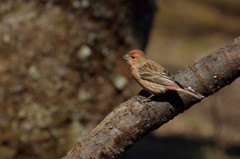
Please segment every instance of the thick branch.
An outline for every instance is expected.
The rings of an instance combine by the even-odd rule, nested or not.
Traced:
[[[94,129],[86,136],[77,143],[74,147],[63,159],[98,158],[116,158],[126,150],[126,148],[133,144],[138,140],[139,140],[147,133],[158,128],[160,126],[172,119],[177,115],[190,107],[199,101],[190,96],[181,93],[171,92],[165,94],[158,97],[154,97],[151,102],[144,102],[145,97],[148,94],[144,91],[141,91],[138,95],[121,104],[116,108]],[[182,70],[175,75],[177,81],[186,86],[190,86],[195,90],[203,95],[208,96],[216,92],[221,88],[233,82],[240,74],[240,38],[236,38],[235,41],[203,58]]]

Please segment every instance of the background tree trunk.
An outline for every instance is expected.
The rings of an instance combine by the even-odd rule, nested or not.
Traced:
[[[0,4],[0,100],[0,153],[0,158],[57,158],[64,155],[69,148],[75,143],[76,139],[87,133],[91,129],[112,109],[115,103],[119,103],[130,96],[131,92],[127,89],[130,77],[126,66],[123,60],[119,60],[128,50],[135,48],[144,48],[151,24],[155,6],[154,1],[138,1],[116,0],[112,1],[102,0],[39,0],[35,1],[21,0],[0,1]]]

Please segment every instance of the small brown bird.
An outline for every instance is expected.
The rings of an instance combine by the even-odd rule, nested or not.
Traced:
[[[151,60],[146,58],[144,54],[141,50],[132,50],[126,55],[122,58],[126,59],[128,64],[129,64],[131,72],[136,81],[147,91],[152,94],[148,99],[150,99],[152,96],[162,94],[168,91],[177,91],[185,93],[190,95],[198,99],[201,99],[205,97],[200,94],[195,92],[194,92],[187,88],[185,88],[178,83],[171,74],[167,72],[164,68],[155,62]]]

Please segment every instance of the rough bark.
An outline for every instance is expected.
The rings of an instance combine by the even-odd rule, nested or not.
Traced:
[[[170,92],[160,97],[154,97],[151,102],[143,102],[147,94],[145,91],[141,91],[138,95],[121,104],[116,108],[94,129],[85,137],[80,140],[64,158],[65,159],[98,158],[117,158],[131,145],[142,138],[146,134],[156,129],[176,116],[180,113],[189,108],[200,101],[183,94],[178,94],[174,92]],[[240,74],[240,38],[236,38],[233,42],[203,58],[193,64],[188,66],[175,75],[176,79],[182,84],[186,86],[190,86],[198,92],[208,96],[216,92],[223,87],[233,82]]]

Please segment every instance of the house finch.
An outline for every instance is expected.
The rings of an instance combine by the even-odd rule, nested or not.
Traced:
[[[198,99],[200,99],[204,98],[204,96],[189,89],[185,88],[179,83],[175,80],[173,76],[169,73],[161,66],[155,62],[151,60],[146,58],[144,54],[141,50],[132,50],[126,55],[122,58],[126,59],[128,64],[129,64],[131,72],[136,81],[147,91],[152,94],[148,99],[150,99],[152,96],[162,94],[168,91],[177,91],[185,93],[190,95]]]

